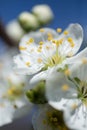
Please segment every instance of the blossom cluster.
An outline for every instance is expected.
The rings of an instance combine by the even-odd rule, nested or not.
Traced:
[[[26,34],[21,40],[19,46],[20,53],[13,58],[14,64],[13,68],[16,74],[20,74],[22,76],[27,76],[29,79],[29,84],[27,89],[26,90],[26,95],[29,100],[29,103],[30,104],[26,105],[26,109],[29,105],[31,108],[31,103],[36,104],[38,109],[35,113],[32,119],[33,128],[36,130],[71,130],[69,129],[78,130],[86,130],[87,128],[87,73],[87,48],[85,48],[81,51],[79,53],[79,50],[82,44],[83,40],[83,29],[81,25],[77,23],[73,24],[70,24],[63,32],[61,28],[57,28],[57,30],[56,31],[50,28],[42,28],[37,31]],[[12,97],[12,102],[14,97],[15,96],[10,96],[14,94],[20,95],[22,91],[18,89],[16,91],[13,86],[12,88],[8,90],[4,97],[8,96],[8,99]]]
[[[30,82],[29,82],[31,87],[30,88],[26,93],[26,94],[28,98],[32,103],[39,104],[43,104],[38,113],[37,111],[36,114],[33,118],[33,122],[34,128],[36,130],[42,130],[46,129],[51,130],[65,130],[69,129],[82,130],[86,130],[87,128],[87,48],[84,49],[78,53],[83,41],[83,29],[80,24],[76,23],[74,24],[70,24],[63,32],[61,28],[58,28],[56,31],[52,29],[48,28],[42,28],[39,30],[35,32],[31,32],[31,33],[24,36],[21,41],[19,46],[20,54],[14,57],[14,61],[15,65],[14,68],[16,72],[21,74],[28,75],[32,75],[31,78]],[[64,112],[63,113],[64,120],[67,127],[64,124],[61,119],[61,115],[59,118],[60,113],[61,112],[57,113],[59,110]],[[54,108],[54,113],[53,111]]]

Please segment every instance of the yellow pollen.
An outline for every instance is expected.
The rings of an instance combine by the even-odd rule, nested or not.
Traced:
[[[69,32],[68,31],[64,31],[64,35],[68,35]]]
[[[64,74],[65,72],[65,75],[69,76],[70,74],[70,70],[68,69],[66,70],[65,70]]]
[[[39,45],[39,49],[42,49],[42,45]]]
[[[54,36],[50,33],[48,33],[47,35],[48,37],[52,37]]]
[[[60,39],[56,41],[56,45],[58,46],[62,44],[64,39],[62,39],[64,38]]]
[[[55,45],[56,42],[57,41],[53,39],[52,41]]]
[[[46,49],[49,50],[50,48],[50,46],[46,46]]]
[[[40,32],[44,32],[45,31],[42,27],[40,30]]]
[[[52,37],[48,37],[48,39],[46,40],[50,41],[54,38]]]
[[[82,61],[83,64],[87,64],[87,58],[83,58]]]
[[[19,50],[25,51],[23,50],[25,50],[28,48],[21,46],[20,45]]]
[[[39,44],[42,45],[45,43],[42,41],[40,41]]]
[[[78,106],[78,105],[74,103],[71,107],[72,109],[76,109]]]
[[[34,40],[35,39],[31,38],[25,43],[29,45],[30,44],[34,42]]]
[[[61,28],[57,28],[57,32],[60,33],[62,32],[62,29]]]
[[[13,93],[15,89],[13,86],[12,88],[11,88],[7,91],[8,95],[13,95]]]
[[[68,91],[69,90],[69,86],[66,84],[62,86],[62,90],[64,91]]]
[[[32,39],[31,37],[29,40],[30,43],[33,43],[34,41],[33,37]]]
[[[24,63],[28,66],[30,66],[30,62],[28,62]]]
[[[70,46],[73,48],[75,45],[73,42],[69,44],[71,45]]]
[[[41,63],[42,61],[41,57],[40,59],[39,57],[37,60],[38,63]]]
[[[70,44],[71,47],[73,48],[75,45],[72,38],[70,37],[67,39]]]
[[[39,48],[38,47],[37,52],[41,52],[43,50]]]
[[[71,42],[74,40],[70,37],[68,37],[68,41]]]

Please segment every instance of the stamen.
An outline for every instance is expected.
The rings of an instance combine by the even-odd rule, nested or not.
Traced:
[[[45,43],[42,41],[40,41],[39,44],[42,45]]]
[[[72,104],[71,108],[75,110],[75,109],[79,107],[78,106],[75,102],[74,104]]]
[[[13,86],[12,88],[11,88],[7,91],[8,95],[12,95],[15,89]]]
[[[30,66],[30,62],[28,62],[24,63],[28,66]]]
[[[43,50],[39,48],[38,47],[37,52],[41,52]]]
[[[69,76],[70,74],[70,70],[68,69],[66,70],[64,71],[66,72],[64,72],[66,76]]]
[[[61,89],[64,91],[68,91],[70,87],[66,84],[64,85],[63,85]]]
[[[34,40],[35,39],[31,38],[25,43],[29,45],[30,44],[34,42]]]
[[[38,48],[41,49],[42,49],[43,46],[41,45],[40,44]]]
[[[56,41],[56,45],[58,46],[62,44],[64,39],[62,38]]]
[[[62,32],[62,29],[61,28],[57,28],[57,32],[60,33]]]
[[[83,64],[87,64],[87,58],[83,57],[85,58],[82,58],[82,62]]]
[[[50,48],[50,46],[46,46],[46,49],[49,50]]]
[[[56,42],[57,41],[53,39],[52,42],[53,43],[55,44]]]
[[[50,33],[48,33],[47,35],[48,37],[52,37],[54,36]]]
[[[48,37],[47,40],[50,41],[54,38],[52,37]]]
[[[64,33],[64,35],[68,35],[69,32],[65,30]]]
[[[42,59],[40,58],[38,58],[37,61],[38,63],[42,63]]]
[[[46,31],[42,28],[38,31],[42,32]]]
[[[26,47],[20,46],[19,48],[20,52],[22,50],[23,51],[27,49]]]
[[[75,45],[72,38],[70,37],[67,39],[70,44],[71,47],[73,48]]]

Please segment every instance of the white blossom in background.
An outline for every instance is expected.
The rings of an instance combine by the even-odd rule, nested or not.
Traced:
[[[19,42],[20,38],[21,39],[25,32],[24,31],[21,27],[17,20],[13,20],[7,24],[6,27],[6,31],[10,38],[11,37],[14,41]]]
[[[32,80],[32,82],[39,79],[46,79],[48,73],[49,75],[50,71],[61,68],[65,68],[66,65],[71,63],[77,56],[74,56],[78,51],[82,43],[83,37],[83,31],[82,27],[78,24],[70,24],[68,28],[61,34],[59,35],[58,33],[61,32],[61,29],[57,29],[58,32],[57,34],[57,32],[51,29],[46,28],[44,29],[40,29],[40,31],[33,32],[24,36],[20,43],[19,50],[20,48],[20,54],[14,57],[15,68],[14,66],[14,68],[16,72],[21,74],[30,75],[36,74],[36,75]],[[66,73],[68,73],[67,71]],[[39,73],[37,74],[35,73]]]
[[[63,112],[55,109],[51,107],[52,106],[45,104],[47,105],[40,106],[33,116],[32,121],[33,126],[34,130],[70,130],[65,124],[63,117]]]
[[[61,109],[64,110],[65,119],[66,123],[71,129],[82,130],[86,130],[87,128],[87,48],[82,52],[78,54],[77,59],[75,59],[74,64],[68,68],[69,72],[69,75],[67,76],[62,72],[57,72],[57,71],[50,73],[51,74],[47,77],[46,88],[47,99],[49,100],[50,105],[57,109]]]
[[[5,55],[0,57],[0,126],[2,126],[6,124],[10,123],[14,120],[23,116],[28,113],[30,112],[28,111],[32,108],[32,104],[27,101],[25,94],[26,90],[28,90],[29,86],[27,80],[27,78],[23,76],[19,75],[16,74],[12,69],[12,55],[14,54],[11,54],[16,52],[13,52],[13,49],[11,53],[11,50],[10,52],[5,54]]]
[[[40,22],[40,23],[44,24],[48,23],[52,20],[54,16],[52,11],[50,7],[47,5],[44,4],[40,5],[35,5],[32,9],[32,13],[34,13],[37,17],[37,18]]]
[[[26,11],[27,12],[24,12],[20,14],[18,20],[19,18],[19,22],[23,28],[27,31],[29,31],[29,29],[32,30],[34,30],[38,28],[39,27],[39,23],[37,17],[31,13],[30,13]]]

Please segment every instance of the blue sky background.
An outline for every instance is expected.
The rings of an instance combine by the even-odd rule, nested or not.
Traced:
[[[6,23],[10,21],[12,19],[17,18],[17,17],[20,13],[20,12],[29,10],[30,11],[33,5],[34,6],[36,4],[48,4],[52,9],[54,13],[55,17],[54,21],[53,22],[50,26],[54,28],[59,27],[65,28],[69,23],[77,22],[81,24],[81,25],[85,27],[87,24],[87,0],[0,0],[0,16],[3,20]]]
[[[60,27],[64,29],[65,28],[69,25],[67,24],[74,23],[80,23],[82,25],[86,35],[85,36],[87,41],[87,0],[0,0],[0,17],[3,21],[6,24],[13,19],[17,18],[19,14],[23,11],[30,11],[33,6],[37,4],[48,4],[52,9],[54,13],[55,17],[53,21],[49,26],[50,27],[55,28]],[[1,47],[3,45],[1,41],[0,44]],[[87,46],[87,43],[86,44]]]

